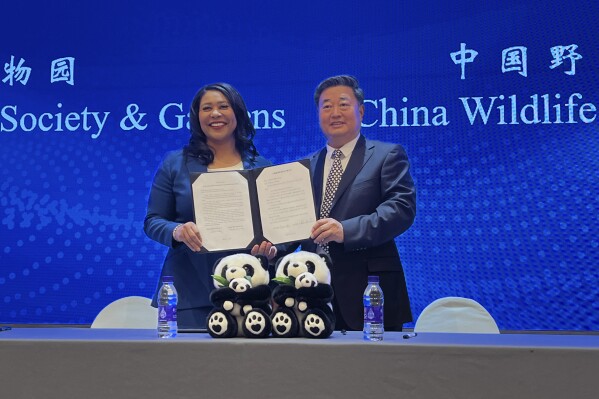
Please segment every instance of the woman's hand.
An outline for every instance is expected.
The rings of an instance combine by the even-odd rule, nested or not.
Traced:
[[[263,241],[260,245],[254,245],[251,250],[251,255],[255,256],[258,255],[262,255],[266,257],[270,261],[276,256],[277,252],[277,248],[271,243],[267,241]]]
[[[186,222],[188,223],[181,224],[175,227],[173,231],[173,239],[178,242],[181,242],[187,245],[192,251],[197,252],[202,248],[202,241],[200,233],[195,223],[191,222]]]

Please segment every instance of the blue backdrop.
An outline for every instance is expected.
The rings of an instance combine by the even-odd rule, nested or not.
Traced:
[[[367,96],[363,133],[370,138],[401,143],[407,149],[418,191],[418,211],[414,226],[396,241],[402,255],[415,318],[428,303],[441,296],[466,296],[481,302],[496,319],[501,329],[599,330],[598,118],[599,92],[598,6],[596,1],[500,1],[413,2],[373,1],[212,3],[147,1],[132,5],[127,2],[13,2],[2,6],[0,65],[0,323],[90,323],[101,308],[119,297],[130,295],[152,296],[166,249],[144,237],[143,228],[147,196],[155,170],[166,152],[183,146],[188,141],[188,107],[197,89],[208,82],[226,81],[237,87],[244,97],[257,130],[256,144],[261,153],[277,163],[299,159],[324,145],[312,96],[317,83],[330,75],[349,73],[358,76]]]

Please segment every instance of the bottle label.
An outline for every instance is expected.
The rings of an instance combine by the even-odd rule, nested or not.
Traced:
[[[383,307],[381,306],[365,306],[364,309],[364,321],[370,323],[383,323]]]
[[[159,321],[163,322],[174,321],[178,320],[177,319],[177,315],[176,306],[170,305],[162,305],[158,307]]]

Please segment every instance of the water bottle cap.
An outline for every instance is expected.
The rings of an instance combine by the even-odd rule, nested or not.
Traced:
[[[368,276],[368,282],[371,283],[378,283],[379,281],[379,276]]]
[[[173,276],[166,276],[166,275],[162,277],[162,281],[165,282],[172,282],[174,281]]]

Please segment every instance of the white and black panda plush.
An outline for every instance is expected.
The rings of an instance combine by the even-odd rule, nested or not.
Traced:
[[[276,305],[271,317],[272,323],[272,334],[276,337],[291,337],[300,336],[312,338],[327,338],[332,334],[335,324],[335,318],[332,308],[333,290],[330,284],[331,279],[330,270],[331,261],[329,256],[325,254],[317,254],[305,251],[299,251],[287,255],[276,262],[276,274],[273,280],[279,284],[273,291],[273,299]]]
[[[208,333],[215,338],[227,338],[241,336],[251,338],[263,338],[269,336],[271,332],[270,307],[271,290],[268,284],[270,280],[267,257],[261,256],[254,256],[243,253],[226,256],[218,260],[213,269],[213,276],[215,289],[210,293],[210,299],[215,307],[207,317]]]

